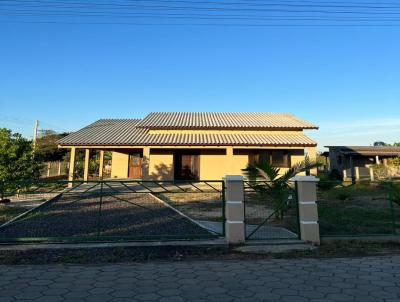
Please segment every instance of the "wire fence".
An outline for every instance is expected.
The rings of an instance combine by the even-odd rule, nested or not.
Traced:
[[[357,183],[337,181],[322,181],[318,183],[318,209],[319,215],[320,233],[322,237],[333,236],[364,236],[387,235],[400,235],[400,181],[388,181],[380,182],[362,181]]]
[[[47,178],[62,177],[67,175],[68,174],[69,162],[61,161],[51,161],[53,162],[48,162],[44,163],[44,166],[41,172],[41,178]]]
[[[72,188],[67,188],[67,182],[48,182],[41,186],[41,190],[51,192],[52,196],[41,200],[27,208],[22,209],[22,204],[28,202],[22,196],[29,196],[20,193],[19,199],[14,199],[15,193],[9,192],[11,203],[0,207],[0,216],[4,218],[0,223],[0,241],[104,241],[127,240],[169,240],[176,239],[183,240],[192,239],[213,238],[224,235],[224,185],[221,181],[172,182],[152,181],[103,181],[73,182]]]
[[[286,239],[299,239],[299,231],[298,208],[295,183],[291,181],[287,186],[281,187],[275,183],[264,181],[244,181],[245,189],[245,211],[246,233],[246,239],[251,240]]]

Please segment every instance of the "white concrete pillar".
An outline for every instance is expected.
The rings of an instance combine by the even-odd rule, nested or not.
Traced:
[[[347,169],[343,169],[343,181],[346,181],[347,179]]]
[[[90,149],[85,149],[85,153],[84,168],[84,177],[83,177],[85,182],[88,181],[89,167],[90,151]]]
[[[69,171],[68,175],[68,179],[69,181],[73,181],[74,180],[74,176],[75,162],[76,149],[75,147],[71,147],[70,154]],[[70,182],[68,183],[68,187],[72,187],[74,183]]]
[[[229,244],[241,244],[245,242],[245,225],[244,221],[245,217],[244,210],[244,178],[241,176],[236,176],[229,175],[224,177],[225,186],[226,190],[225,195],[226,200],[225,209],[225,218],[226,216],[225,229],[226,239]]]
[[[376,164],[380,165],[378,164],[380,164],[380,160],[378,154],[375,158],[376,160]]]
[[[319,224],[318,219],[318,210],[316,202],[317,200],[317,183],[319,179],[313,176],[296,176],[294,179],[296,182],[299,210],[300,232],[302,240],[318,245],[320,244]]]
[[[370,180],[373,181],[374,181],[374,172],[372,167],[369,168],[370,176]]]
[[[103,178],[103,174],[104,160],[104,150],[100,150],[99,166],[99,178],[101,179]]]

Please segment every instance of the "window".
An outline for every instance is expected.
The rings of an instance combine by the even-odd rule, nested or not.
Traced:
[[[289,152],[286,150],[272,150],[271,153],[271,164],[274,166],[282,168],[286,168],[290,167],[290,159]]]
[[[290,159],[290,155],[288,151],[289,150],[260,150],[253,153],[249,154],[249,163],[252,164],[256,162],[262,162],[266,161],[276,167],[283,168],[287,168],[291,166]]]

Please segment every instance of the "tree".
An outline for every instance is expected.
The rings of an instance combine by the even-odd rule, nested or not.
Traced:
[[[67,153],[67,149],[59,149],[58,146],[57,141],[62,138],[69,134],[67,133],[58,133],[52,130],[42,130],[40,135],[36,142],[35,153],[35,157],[45,162],[50,161],[58,161],[63,160]]]
[[[33,159],[32,146],[32,142],[22,137],[22,135],[17,133],[12,134],[12,131],[4,128],[0,128],[0,196],[1,200],[4,199],[4,194],[7,189],[16,189],[22,186],[23,181],[31,181],[39,178],[41,165],[39,161]]]
[[[262,178],[263,182],[259,183],[255,182],[254,188],[256,192],[260,193],[260,194],[271,198],[276,218],[283,219],[284,215],[289,208],[288,199],[289,195],[295,194],[293,186],[291,186],[291,179],[299,173],[304,172],[309,175],[309,171],[313,168],[320,166],[320,164],[315,162],[311,162],[307,156],[305,160],[294,165],[283,174],[280,173],[280,168],[274,166],[267,161],[263,161],[259,163],[249,164],[244,171],[250,180],[254,181],[258,178]]]

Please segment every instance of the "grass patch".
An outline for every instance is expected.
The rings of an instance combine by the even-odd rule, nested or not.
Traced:
[[[344,183],[339,183],[331,187],[324,187],[322,184],[319,188],[319,194],[322,199],[332,200],[336,199],[343,200],[361,197],[367,198],[371,198],[382,197],[386,198],[388,194],[387,189],[383,184],[379,183],[362,183],[352,184],[348,182],[342,182]]]
[[[333,187],[328,189],[319,187],[318,192],[318,207],[320,227],[320,232],[322,236],[343,235],[347,236],[358,235],[372,235],[400,233],[400,208],[398,204],[390,202],[388,189],[386,185],[382,183],[369,183],[358,183],[354,185],[350,183],[338,184]]]
[[[22,207],[15,206],[9,205],[0,205],[0,225],[3,224],[17,216],[27,211],[27,209]]]
[[[349,205],[344,202],[341,205],[337,203],[333,204],[320,203],[318,207],[320,226],[320,232],[322,236],[331,235],[348,235],[381,234],[392,234],[394,231],[394,227],[392,217],[392,212],[390,208],[382,209],[372,209],[365,206],[355,206]],[[395,217],[400,217],[400,209],[393,209]],[[397,229],[399,226],[394,225]],[[400,223],[398,220],[397,224]]]

